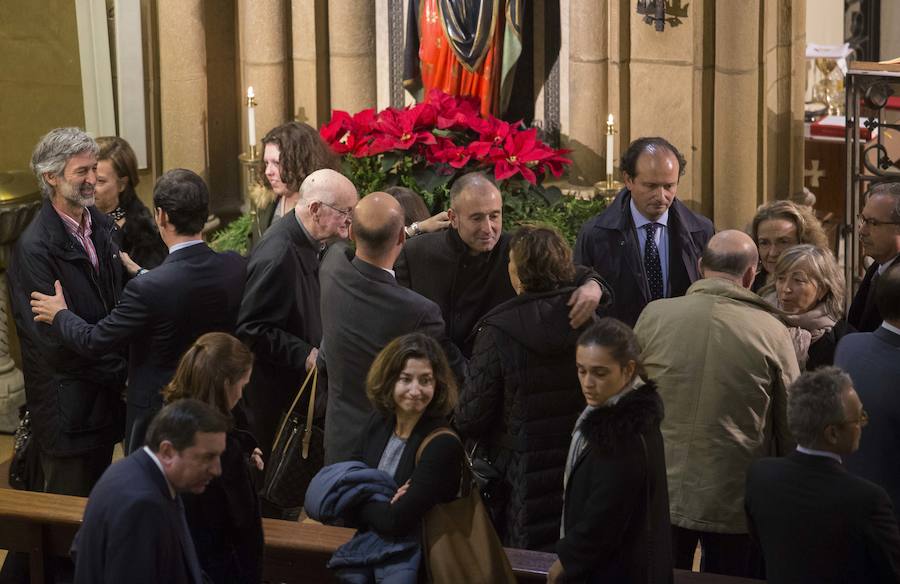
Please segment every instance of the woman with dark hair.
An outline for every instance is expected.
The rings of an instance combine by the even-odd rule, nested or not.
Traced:
[[[126,252],[136,264],[148,269],[158,266],[167,257],[168,251],[160,236],[153,216],[138,197],[135,189],[139,181],[136,156],[129,144],[119,137],[98,137],[97,142],[100,147],[97,169],[97,180],[95,188],[95,205],[98,210],[107,214],[115,221],[116,229],[113,234],[113,239],[122,251]]]
[[[246,431],[233,427],[226,435],[226,448],[221,457],[222,475],[211,481],[202,494],[182,494],[187,520],[202,568],[211,581],[217,583],[259,583],[262,575],[263,537],[258,496],[251,475],[252,468],[263,470],[261,452],[252,436]],[[193,398],[211,405],[230,418],[252,371],[253,355],[239,340],[225,333],[215,332],[203,335],[184,353],[171,383],[163,390],[166,403],[185,398]]]
[[[632,330],[621,321],[604,317],[578,338],[576,357],[577,373],[587,405],[575,424],[565,466],[563,527],[556,548],[558,558],[549,569],[548,584],[581,582],[666,583],[674,581],[665,457],[660,425],[663,415],[663,404],[652,382],[644,380],[637,340]]]
[[[494,308],[477,325],[473,353],[454,423],[466,439],[478,443],[475,455],[479,464],[491,465],[498,476],[483,491],[494,525],[503,544],[508,547],[550,551],[558,538],[562,498],[562,479],[571,428],[583,406],[577,377],[571,366],[579,331],[571,328],[568,301],[574,288],[575,270],[569,245],[553,227],[523,226],[512,235],[509,246],[509,278],[518,296]]]
[[[792,246],[800,244],[810,244],[822,248],[828,248],[827,236],[821,224],[810,208],[787,200],[776,200],[759,207],[752,221],[750,235],[758,246],[761,268],[750,289],[761,296],[772,293],[774,289],[774,269],[781,253]]]
[[[262,236],[272,223],[293,210],[299,200],[300,186],[308,175],[320,169],[340,170],[340,160],[314,128],[302,122],[290,122],[271,129],[262,139],[263,157],[257,169],[257,181],[261,188],[252,190],[253,216],[250,235],[251,248]]]
[[[457,391],[454,377],[439,343],[431,337],[416,332],[393,339],[375,358],[366,379],[366,391],[375,411],[361,434],[359,446],[354,458],[391,475],[401,487],[391,502],[371,502],[363,504],[357,511],[356,517],[362,529],[371,529],[381,535],[397,537],[420,533],[424,515],[436,504],[453,500],[459,489],[464,453],[460,441],[450,433],[435,436],[426,446],[417,464],[416,454],[424,439],[435,430],[448,427],[447,417],[457,402]]]
[[[401,205],[405,214],[405,229],[407,237],[413,237],[420,234],[443,230],[448,228],[450,224],[448,213],[443,211],[433,216],[429,216],[429,211],[422,197],[410,188],[399,186],[386,187],[384,191],[393,196]]]

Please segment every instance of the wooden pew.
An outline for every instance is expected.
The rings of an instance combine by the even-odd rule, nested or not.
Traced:
[[[80,525],[86,502],[85,498],[0,489],[0,549],[28,553],[32,583],[41,584],[44,580],[44,562],[53,557],[67,556],[73,538]],[[354,530],[315,524],[264,519],[265,547],[264,576],[267,581],[291,584],[316,584],[333,582],[332,575],[325,565],[335,549],[351,537]],[[522,583],[544,583],[547,571],[555,558],[553,554],[506,548],[507,553],[518,581]],[[759,584],[759,580],[752,580],[675,570],[675,584]]]

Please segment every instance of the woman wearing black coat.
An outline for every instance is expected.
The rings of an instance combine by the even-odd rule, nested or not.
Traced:
[[[669,583],[673,581],[671,534],[664,448],[659,426],[663,416],[663,407],[654,385],[641,379],[640,350],[631,328],[616,319],[603,318],[579,338],[576,357],[578,375],[587,404],[576,424],[566,461],[563,527],[557,547],[558,560],[549,569],[548,583]]]
[[[251,469],[263,470],[261,453],[252,435],[245,430],[234,427],[226,433],[226,448],[221,457],[221,475],[210,482],[202,494],[182,494],[187,521],[202,568],[211,582],[218,584],[258,584],[262,576],[263,538],[259,501],[251,474]],[[229,416],[239,400],[251,374],[253,359],[252,353],[237,339],[224,333],[215,332],[203,335],[187,350],[180,362],[172,381],[165,390],[166,402],[184,398],[194,398],[209,404]]]
[[[424,439],[435,430],[448,427],[447,416],[456,404],[457,393],[454,378],[440,345],[432,338],[418,332],[395,338],[376,357],[367,376],[366,392],[376,411],[363,431],[355,458],[391,475],[400,487],[391,502],[369,502],[360,506],[355,515],[359,527],[372,529],[381,535],[399,537],[420,533],[424,516],[434,505],[453,500],[459,490],[464,453],[460,442],[454,435],[442,434],[434,437],[425,448],[417,464],[416,455]]]
[[[551,551],[558,538],[562,499],[562,479],[571,429],[584,404],[573,363],[579,331],[570,327],[568,300],[572,294],[575,271],[569,246],[556,231],[548,227],[525,226],[515,232],[510,239],[509,268],[510,280],[518,296],[492,309],[478,325],[473,354],[454,423],[465,438],[478,443],[476,458],[490,462],[501,476],[485,490],[485,498],[501,542],[508,547]]]
[[[144,268],[150,269],[160,265],[168,254],[168,249],[161,239],[153,215],[139,199],[135,189],[139,181],[136,156],[128,143],[123,139],[116,137],[100,137],[96,140],[100,147],[97,170],[97,182],[95,190],[95,204],[98,209],[107,214],[115,221],[116,229],[113,234],[113,239],[122,251],[126,252],[136,264]]]

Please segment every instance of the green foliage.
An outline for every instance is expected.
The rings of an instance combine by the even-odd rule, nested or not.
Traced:
[[[252,224],[252,219],[250,214],[245,214],[232,221],[227,227],[214,233],[210,242],[210,247],[216,251],[220,252],[227,251],[235,251],[243,255],[247,255],[249,242],[249,237]]]
[[[550,187],[545,191],[555,191],[559,196],[552,202],[545,198],[534,194],[516,194],[512,196],[507,196],[504,202],[504,227],[511,232],[515,227],[525,223],[548,223],[559,229],[570,245],[574,245],[577,236],[583,224],[606,207],[606,201],[599,197],[592,200],[583,200],[565,196],[555,187]]]

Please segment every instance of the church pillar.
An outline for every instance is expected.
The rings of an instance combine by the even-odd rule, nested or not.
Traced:
[[[327,52],[328,48],[327,19],[325,0],[292,0],[291,17],[292,15],[293,103],[292,114],[293,118],[317,127],[328,120],[328,81]]]
[[[571,0],[569,6],[569,61],[568,65],[569,137],[565,147],[572,149],[573,167],[570,171],[570,181],[583,184],[591,184],[605,177],[605,133],[608,108],[607,89],[608,34],[607,9],[604,3],[593,0]]]
[[[291,85],[287,59],[288,8],[285,0],[238,0],[239,35],[241,62],[241,94],[242,144],[245,151],[248,144],[246,94],[248,87],[253,86],[257,104],[255,115],[257,146],[269,130],[292,119],[288,105]]]
[[[375,2],[371,0],[328,0],[329,59],[331,102],[331,108],[353,112],[376,106],[375,9]]]
[[[158,6],[159,33],[160,100],[163,169],[181,167],[193,170],[205,178],[208,173],[207,127],[208,123],[204,2],[200,0],[160,0]]]

